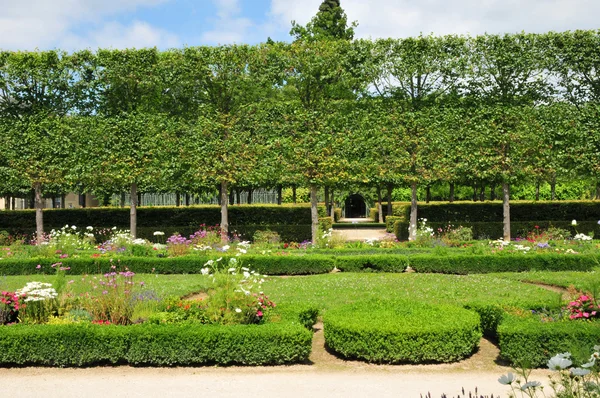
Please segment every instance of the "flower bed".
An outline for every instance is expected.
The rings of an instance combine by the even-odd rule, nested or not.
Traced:
[[[404,363],[450,362],[460,360],[470,355],[478,345],[481,335],[479,316],[474,312],[461,308],[443,305],[433,305],[410,302],[378,302],[372,301],[338,307],[327,312],[324,316],[324,331],[326,344],[332,350],[346,358],[363,360],[378,363]]]

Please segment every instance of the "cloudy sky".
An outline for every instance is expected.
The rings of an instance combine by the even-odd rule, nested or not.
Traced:
[[[71,51],[76,49],[106,47],[118,48],[155,46],[163,48],[211,44],[254,43],[263,41],[269,36],[276,40],[289,40],[290,20],[305,24],[317,11],[321,0],[0,0],[0,49],[22,50],[59,48]],[[453,33],[461,34],[498,33],[523,31],[537,32],[600,28],[600,0],[342,0],[342,6],[346,11],[350,21],[358,20],[357,37],[402,37],[433,33],[439,35]]]

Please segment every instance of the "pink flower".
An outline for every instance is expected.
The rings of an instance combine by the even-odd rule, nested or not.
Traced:
[[[584,295],[583,294],[580,298],[581,301],[587,301],[591,299],[588,296]]]
[[[41,269],[42,266],[39,264],[36,266],[36,269]]]
[[[586,312],[584,312],[583,315],[583,317],[588,318],[589,318],[590,314]]]
[[[258,317],[262,317],[263,316],[263,312],[259,310],[258,309],[257,314]]]

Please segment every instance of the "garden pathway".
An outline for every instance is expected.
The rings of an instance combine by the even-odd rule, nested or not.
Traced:
[[[5,396],[18,397],[110,397],[258,397],[262,398],[273,397],[396,397],[417,398],[431,391],[431,398],[439,398],[443,392],[452,398],[459,395],[463,386],[467,394],[478,386],[478,393],[506,397],[508,389],[497,382],[498,377],[512,369],[497,363],[498,349],[488,341],[483,339],[479,350],[467,360],[451,364],[429,365],[376,365],[355,361],[346,361],[333,356],[325,350],[322,326],[317,324],[310,363],[290,366],[256,367],[140,368],[126,366],[114,367],[98,367],[79,369],[33,368],[0,368],[0,382],[4,387]],[[532,380],[547,381],[548,371],[535,371]]]
[[[340,226],[336,226],[333,232],[335,235],[346,241],[364,241],[368,239],[375,239],[380,240],[386,236],[386,232],[385,228],[345,228]],[[340,224],[345,223],[349,224],[366,223],[373,223],[373,219],[363,218],[341,218],[339,221]]]

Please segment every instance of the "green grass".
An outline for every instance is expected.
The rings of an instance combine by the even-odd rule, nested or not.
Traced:
[[[542,271],[534,271],[518,273],[504,273],[490,274],[488,275],[507,280],[519,281],[535,283],[539,283],[567,288],[572,285],[577,289],[587,291],[598,290],[600,293],[600,269],[590,272],[564,271],[560,272]]]

